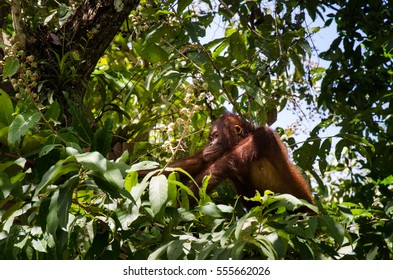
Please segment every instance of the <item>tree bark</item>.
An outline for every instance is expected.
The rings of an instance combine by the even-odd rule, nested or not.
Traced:
[[[60,58],[70,52],[78,54],[79,58],[75,65],[76,72],[74,74],[76,78],[64,84],[58,84],[54,83],[49,90],[53,91],[58,98],[62,99],[63,92],[67,92],[70,98],[79,108],[83,108],[83,96],[85,92],[85,86],[96,64],[132,10],[136,9],[140,0],[86,0],[81,3],[70,17],[66,21],[59,30],[53,31],[42,28],[39,33],[31,34],[27,40],[26,51],[36,56],[38,60],[42,60],[47,61],[55,67],[58,63],[57,54]],[[42,69],[43,75],[48,74],[54,74],[50,67]]]

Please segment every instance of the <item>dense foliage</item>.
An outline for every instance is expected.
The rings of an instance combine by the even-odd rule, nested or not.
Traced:
[[[19,0],[0,4],[1,51],[0,124],[0,259],[314,259],[393,259],[393,125],[392,112],[393,2],[386,0],[371,1],[359,0],[340,1],[296,0],[214,1],[167,0],[117,1],[40,1]],[[295,142],[300,124],[278,130],[298,165],[310,181],[319,211],[317,216],[293,210],[311,206],[289,195],[266,192],[251,198],[257,205],[247,212],[226,181],[213,194],[206,194],[206,183],[201,186],[197,204],[187,185],[179,181],[176,171],[167,177],[155,171],[138,182],[136,170],[166,164],[196,151],[205,145],[210,121],[224,112],[227,107],[247,119],[261,124],[274,123],[284,109],[293,108],[302,120],[318,119],[317,124],[304,142]],[[114,25],[105,18],[94,28],[81,31],[89,5],[104,9],[119,22],[124,22],[116,33],[109,33]],[[315,48],[313,39],[322,28],[337,27],[336,38],[326,52],[320,53]],[[319,135],[333,126],[338,132],[328,136]],[[320,59],[329,61],[327,70],[317,64]],[[104,39],[111,43],[100,54]],[[68,24],[76,29],[63,28]]]

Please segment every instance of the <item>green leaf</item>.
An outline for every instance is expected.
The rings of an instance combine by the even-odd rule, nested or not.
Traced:
[[[227,240],[229,240],[229,239],[232,235],[236,229],[237,228],[237,224],[235,224],[231,225],[228,229],[226,229],[224,234],[220,240],[220,244],[222,248],[223,247],[226,245]]]
[[[52,234],[53,235],[55,235],[57,229],[59,224],[58,215],[58,206],[59,190],[56,190],[52,195],[50,201],[49,207],[49,211],[46,218],[46,231]]]
[[[327,138],[322,144],[319,151],[319,159],[320,157],[319,164],[319,168],[322,174],[323,176],[328,164],[327,162],[327,158],[330,152],[331,148],[331,144],[332,140],[331,138]]]
[[[206,31],[202,24],[198,22],[186,22],[184,25],[187,32],[191,39],[194,43],[199,43],[199,41],[198,37],[204,37],[206,33]]]
[[[124,195],[127,196],[127,194],[121,192],[122,190],[125,191],[124,189],[120,189],[118,185],[111,182],[108,182],[105,177],[101,173],[97,172],[93,172],[95,173],[90,174],[90,176],[95,182],[98,188],[109,194],[112,198],[120,198]]]
[[[122,189],[124,185],[124,181],[122,171],[121,169],[124,168],[119,166],[121,165],[108,161],[107,162],[107,171],[104,172],[103,175],[106,180],[111,184],[115,186],[120,189]]]
[[[168,247],[170,246],[170,243],[167,243],[160,247],[149,255],[148,260],[158,260],[161,256],[162,254],[166,252]]]
[[[303,239],[300,238],[296,236],[292,239],[292,241],[297,249],[298,249],[302,260],[310,260],[314,259],[314,253],[312,249],[308,243]]]
[[[36,251],[45,253],[47,252],[46,250],[47,244],[45,240],[43,239],[38,239],[40,240],[33,239],[31,245],[32,243],[32,246]]]
[[[58,224],[60,228],[66,228],[68,223],[69,215],[69,210],[71,206],[72,202],[72,197],[74,189],[78,186],[79,181],[79,177],[78,176],[74,176],[64,184],[60,189],[60,191],[58,201],[58,212],[57,216],[58,218]]]
[[[221,78],[218,74],[212,73],[208,74],[205,74],[204,77],[205,82],[208,84],[208,89],[213,93],[218,93],[219,91],[222,87],[221,82]]]
[[[348,143],[347,144],[347,140],[343,139],[342,139],[336,144],[335,151],[335,156],[338,162],[339,161],[340,161],[344,147],[346,147]]]
[[[333,237],[337,245],[342,245],[342,244],[344,240],[345,231],[344,227],[340,224],[336,223],[330,216],[322,216],[318,217],[318,222],[320,226],[329,236]]]
[[[41,118],[41,113],[37,112],[30,115],[26,115],[20,114],[16,116],[16,117],[11,124],[9,129],[8,136],[8,142],[10,146],[14,146],[15,144],[19,144],[21,137],[25,135],[29,130],[30,129],[36,125]]]
[[[199,206],[198,209],[202,212],[209,216],[216,218],[221,218],[223,217],[223,213],[222,212],[217,206],[217,205],[211,202],[208,202],[208,203],[202,206]]]
[[[91,144],[93,141],[93,133],[86,117],[82,115],[82,113],[80,109],[68,98],[67,99],[66,97],[69,108],[69,110],[72,116],[72,125],[74,129],[77,133],[86,143]]]
[[[0,192],[0,207],[1,209],[1,204],[3,199],[7,198],[10,194],[12,190],[12,185],[9,178],[7,174],[2,172],[1,168],[1,164],[0,167],[0,187],[1,185]],[[9,163],[12,165],[15,163],[11,162]]]
[[[179,216],[182,221],[191,221],[195,220],[196,216],[190,212],[183,208],[177,208]]]
[[[75,157],[76,161],[82,165],[85,169],[101,172],[105,172],[107,169],[107,161],[100,153],[96,152],[90,152],[82,154],[78,155],[75,155]]]
[[[157,215],[162,209],[167,200],[168,196],[168,182],[167,178],[163,175],[159,175],[152,178],[150,182],[149,191],[149,199],[151,206],[152,211],[154,215]]]
[[[230,50],[229,50],[231,54],[237,61],[242,62],[246,59],[247,49],[246,51],[246,46],[242,37],[239,32],[236,32],[232,34],[230,38]]]
[[[174,240],[170,242],[168,247],[167,249],[167,253],[168,259],[172,260],[176,260],[179,259],[179,258],[183,252],[183,245],[185,242],[185,240]]]
[[[44,115],[46,120],[51,121],[49,120],[56,121],[57,121],[60,115],[60,111],[61,111],[59,103],[56,101],[54,101],[49,107],[45,113]]]
[[[159,165],[157,162],[151,161],[143,161],[132,165],[131,167],[131,171],[148,170],[152,169],[156,169],[160,166]]]
[[[186,8],[191,4],[193,0],[179,0],[177,4],[177,13],[180,14],[184,11],[185,7]]]
[[[48,144],[50,145],[46,145],[40,150],[39,155],[39,157],[42,157],[48,154],[53,150],[57,148],[61,149],[62,147],[63,149],[63,145],[59,144]]]
[[[126,176],[124,180],[124,188],[129,192],[131,192],[132,187],[136,186],[138,183],[138,173],[135,171],[130,171]]]
[[[94,135],[94,137],[92,149],[93,150],[97,151],[104,155],[106,155],[109,151],[111,147],[112,141],[112,136],[113,120],[109,117],[105,122],[103,127],[99,128]]]
[[[26,159],[21,157],[13,161],[7,161],[3,163],[0,163],[0,173],[4,171],[8,168],[14,165],[16,165],[22,168],[24,168],[26,161]],[[2,186],[1,183],[0,186]]]
[[[12,114],[14,113],[14,110],[12,102],[10,98],[7,93],[5,93],[1,88],[0,90],[0,102],[1,106],[0,115],[0,127],[1,129],[1,124],[8,126],[12,123],[13,118]]]
[[[121,225],[122,229],[127,230],[133,222],[137,220],[140,216],[141,215],[139,212],[140,203],[135,204],[133,203],[124,203],[116,207],[115,212],[118,219]]]
[[[236,227],[235,234],[235,238],[238,239],[240,238],[240,235],[243,230],[243,226],[246,221],[250,216],[251,218],[251,213],[249,213],[245,215],[238,220]]]
[[[10,77],[17,73],[20,66],[19,60],[15,58],[7,58],[5,61],[3,76],[3,80],[7,78],[8,77]]]
[[[13,204],[10,208],[5,211],[5,213],[2,213],[2,230],[8,233],[9,233],[13,224],[15,218],[20,216],[24,214],[29,210],[31,209],[31,204],[25,204],[25,201],[21,201]]]
[[[147,43],[143,45],[142,45],[135,43],[134,45],[134,49],[137,53],[139,55],[143,58],[152,63],[166,62],[168,59],[169,54],[161,47],[155,43]]]
[[[41,181],[38,185],[35,192],[35,195],[38,195],[42,189],[55,182],[58,178],[71,172],[77,172],[79,171],[79,167],[77,161],[76,161],[74,156],[71,156],[63,160],[58,161],[55,165],[50,167],[48,171],[44,174]],[[67,176],[70,177],[70,175]]]
[[[176,206],[177,202],[177,190],[176,183],[173,182],[178,180],[177,175],[177,173],[172,172],[174,173],[169,174],[168,179],[168,203],[169,201],[171,206]]]
[[[209,43],[208,46],[209,48],[210,46],[212,47],[216,45],[218,42],[218,45],[214,50],[212,54],[212,58],[215,59],[220,56],[223,51],[226,50],[229,45],[230,42],[231,41],[226,38],[220,38],[222,39],[218,39]]]

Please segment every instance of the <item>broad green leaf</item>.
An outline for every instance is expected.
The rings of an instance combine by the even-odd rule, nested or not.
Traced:
[[[237,222],[237,224],[235,232],[235,238],[238,239],[240,238],[240,235],[243,229],[244,224],[249,217],[251,217],[251,213],[249,213],[240,218]]]
[[[177,13],[180,14],[191,4],[193,0],[179,0],[177,4]]]
[[[157,215],[162,209],[167,200],[168,196],[168,182],[167,178],[163,175],[159,175],[152,178],[150,182],[149,191],[149,199],[151,206],[152,211],[154,215]]]
[[[221,82],[221,78],[218,74],[212,73],[210,74],[206,74],[204,75],[204,79],[208,84],[208,90],[214,93],[218,93],[219,91],[222,87]]]
[[[139,209],[139,205],[124,203],[116,207],[114,211],[121,225],[121,228],[125,230],[129,228],[132,223],[140,216]]]
[[[242,62],[246,59],[246,52],[247,54],[246,46],[242,37],[239,32],[236,32],[232,34],[230,38],[230,52],[231,54],[237,61]]]
[[[191,221],[195,219],[196,218],[194,214],[190,212],[183,208],[178,208],[178,212],[179,216],[182,221]]]
[[[152,63],[166,62],[168,59],[169,54],[161,47],[155,43],[148,43],[144,45],[140,45],[136,43],[135,42],[134,49],[142,58],[143,58]]]
[[[319,151],[319,157],[320,159],[318,165],[319,163],[319,168],[322,174],[323,176],[328,164],[327,162],[327,158],[330,152],[331,148],[331,144],[332,140],[331,138],[327,138],[322,144]]]
[[[173,182],[178,180],[177,175],[176,173],[170,173],[168,177],[168,202],[170,202],[171,206],[176,206],[177,202],[177,196],[178,192],[177,191],[177,187],[175,183]]]
[[[24,168],[26,161],[26,159],[22,157],[12,161],[8,161],[4,163],[0,163],[0,173],[4,171],[11,166],[16,165],[22,168]],[[1,187],[1,183],[0,185]]]
[[[20,141],[22,136],[23,136],[32,128],[38,123],[41,118],[41,114],[37,111],[35,114],[29,115],[18,114],[11,124],[9,129],[8,136],[8,142],[10,146],[14,146],[15,144],[19,144]]]
[[[33,239],[31,245],[32,243],[32,247],[36,250],[40,252],[46,253],[47,251],[46,249],[47,245],[46,241],[43,239],[37,239],[39,240]]]
[[[136,186],[138,183],[138,173],[135,171],[130,171],[126,176],[124,179],[124,189],[128,191],[129,192],[131,192],[132,187]]]
[[[292,240],[292,241],[297,249],[299,250],[300,254],[302,260],[310,260],[314,259],[314,253],[312,249],[308,243],[303,239],[299,238],[296,235]]]
[[[234,244],[232,248],[231,249],[231,258],[235,260],[241,259],[241,257],[243,254],[243,249],[247,242],[246,240],[237,240]]]
[[[211,48],[217,45],[218,43],[218,45],[214,50],[212,54],[212,58],[215,59],[220,56],[223,51],[226,50],[229,45],[230,41],[226,38],[222,38],[213,41],[209,43],[208,44],[208,48]]]
[[[12,123],[13,118],[12,114],[14,113],[14,108],[11,100],[7,93],[5,93],[1,88],[0,91],[0,102],[1,106],[0,115],[0,129],[2,126],[1,124],[8,126]]]
[[[339,224],[333,220],[334,219],[329,216],[325,215],[326,216],[322,216],[318,217],[318,222],[320,226],[329,236],[333,237],[337,245],[342,245],[342,244],[344,240],[345,230],[343,226],[344,225]]]
[[[168,246],[170,246],[170,243],[167,243],[160,247],[149,255],[148,260],[156,260],[160,259],[161,255],[167,251]]]
[[[61,186],[59,194],[58,203],[58,215],[57,213],[58,221],[58,226],[61,228],[66,228],[68,223],[69,217],[69,212],[72,202],[72,197],[74,189],[78,186],[79,181],[79,177],[77,176],[73,176],[72,178],[65,183],[65,185]]]
[[[6,58],[3,73],[3,79],[10,77],[17,73],[18,70],[20,66],[19,60],[16,58]]]
[[[25,201],[19,201],[21,202],[17,202],[14,204],[2,214],[2,230],[8,233],[10,232],[11,227],[13,224],[15,218],[20,216],[26,213],[32,207],[30,203],[25,204]]]
[[[82,113],[80,109],[68,98],[67,97],[67,102],[70,110],[69,110],[72,116],[72,125],[74,129],[77,133],[85,142],[89,144],[93,142],[93,133],[86,117],[82,115]]]
[[[209,58],[205,53],[195,52],[188,52],[186,56],[196,64],[201,67],[205,64],[209,62]]]
[[[111,147],[112,141],[112,136],[113,120],[109,117],[105,122],[103,127],[99,128],[94,135],[94,137],[92,149],[93,150],[97,151],[104,155],[106,155],[109,151]]]
[[[45,113],[44,115],[46,120],[51,121],[57,121],[60,115],[61,109],[59,103],[56,101],[54,101],[49,107]]]
[[[341,160],[343,150],[348,144],[346,139],[342,139],[336,144],[335,151],[335,156],[338,162],[339,161]]]
[[[44,156],[48,154],[53,150],[57,148],[62,148],[63,146],[64,145],[56,144],[48,144],[50,145],[46,145],[40,150],[39,154],[39,158],[40,157]]]
[[[206,35],[206,31],[205,29],[200,22],[186,22],[184,25],[187,32],[191,39],[194,43],[199,43],[199,37],[203,37]]]
[[[55,235],[57,229],[59,224],[58,215],[58,211],[59,205],[58,207],[59,192],[60,194],[59,189],[55,190],[51,197],[49,207],[49,211],[46,217],[46,231],[52,234],[53,235]]]
[[[7,174],[2,172],[1,168],[3,167],[1,165],[5,166],[4,165],[6,164],[0,164],[0,201],[8,197],[12,190],[12,185],[9,178]],[[12,162],[11,161],[9,166],[15,164]],[[0,209],[1,207],[2,206],[0,202]]]
[[[119,188],[119,186],[117,183],[109,182],[108,181],[102,173],[98,172],[93,172],[89,177],[93,178],[98,188],[99,188],[105,192],[107,192],[113,198],[120,198],[123,196],[127,196],[128,193],[128,195],[130,194],[123,189]],[[124,193],[120,192],[124,190]]]
[[[76,161],[82,165],[85,169],[101,172],[105,172],[107,169],[107,161],[100,153],[96,152],[90,152],[82,154],[78,155],[75,155],[75,157]]]
[[[151,161],[143,161],[132,165],[131,167],[131,171],[147,170],[152,169],[156,169],[160,166],[159,165],[157,162]]]
[[[209,202],[205,205],[201,206],[198,207],[200,211],[204,213],[209,216],[216,218],[221,218],[223,217],[223,213],[222,212],[217,206],[217,205],[211,202]]]
[[[77,161],[76,161],[74,156],[71,156],[67,158],[68,159],[58,161],[55,165],[51,166],[48,171],[44,174],[41,181],[38,185],[35,192],[35,195],[38,195],[42,189],[55,182],[58,178],[71,172],[77,172],[79,171],[79,167]]]
[[[221,210],[224,213],[233,213],[234,209],[232,206],[220,204],[216,206],[218,207],[217,208]]]
[[[7,127],[0,128],[0,144],[4,144],[2,145],[6,146],[8,145],[8,136],[9,126],[5,126]]]
[[[215,244],[211,244],[209,245],[205,245],[200,251],[198,256],[197,257],[198,260],[203,260],[207,259],[212,251],[216,251],[217,249],[217,245]]]
[[[231,238],[233,234],[237,227],[237,224],[234,224],[230,226],[230,227],[225,230],[225,232],[220,240],[220,243],[221,247],[224,247],[229,239],[230,238]]]
[[[107,169],[103,174],[104,178],[111,184],[116,186],[116,187],[120,189],[123,188],[124,184],[124,181],[123,176],[120,169],[116,166],[118,165],[111,163],[113,162],[108,162],[107,164],[108,168]]]
[[[293,63],[298,73],[299,73],[297,78],[300,80],[302,80],[303,76],[304,74],[305,76],[304,63],[302,63],[301,56],[298,54],[294,52],[290,52],[290,56]]]
[[[183,245],[185,242],[185,240],[174,240],[170,242],[168,247],[167,249],[167,253],[168,259],[173,260],[177,260],[182,255],[183,251]]]

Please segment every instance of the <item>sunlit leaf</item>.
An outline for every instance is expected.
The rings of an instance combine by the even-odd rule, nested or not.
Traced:
[[[179,258],[183,252],[183,245],[185,241],[186,240],[175,240],[171,242],[170,242],[168,247],[167,249],[167,253],[168,259],[174,260],[179,259]]]
[[[20,65],[19,60],[16,58],[6,58],[5,61],[3,76],[3,79],[7,78],[12,76],[18,72]]]
[[[38,123],[41,118],[41,114],[37,111],[35,114],[29,115],[18,114],[12,122],[9,129],[8,140],[9,145],[12,146],[19,143],[21,139],[22,135],[23,136],[32,128]]]
[[[1,106],[0,115],[0,128],[2,127],[1,124],[5,125],[6,126],[10,125],[12,122],[13,118],[12,114],[14,113],[14,110],[12,102],[10,98],[7,93],[5,93],[1,88],[0,90],[0,102]]]
[[[168,182],[167,178],[163,175],[159,175],[159,176],[152,177],[149,187],[149,199],[154,216],[155,215],[156,215],[160,212],[167,201],[168,195]]]
[[[204,213],[209,216],[216,218],[220,218],[223,217],[223,213],[222,212],[217,206],[217,205],[211,202],[208,202],[207,204],[200,206],[199,207],[200,211]]]
[[[79,167],[76,160],[75,161],[75,157],[71,156],[67,158],[68,159],[58,161],[55,165],[51,166],[47,172],[45,172],[42,178],[35,191],[36,195],[44,188],[55,181],[62,176],[71,173],[79,171]]]

